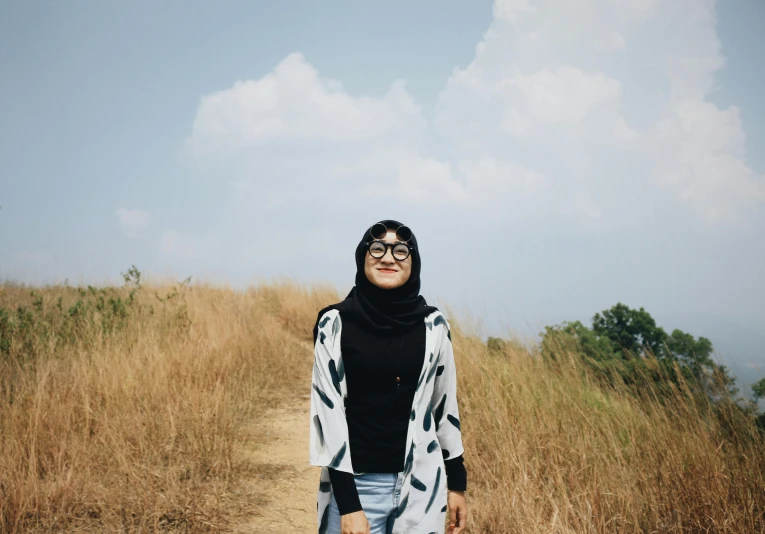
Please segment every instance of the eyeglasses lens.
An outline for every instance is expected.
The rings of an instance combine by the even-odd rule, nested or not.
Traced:
[[[375,239],[384,239],[387,234],[387,228],[383,223],[377,223],[370,228],[370,235]]]
[[[409,250],[407,246],[402,244],[400,244],[393,247],[393,255],[397,260],[402,261],[407,258],[409,254]]]
[[[369,250],[370,253],[373,257],[378,258],[382,257],[386,253],[386,249],[385,245],[381,242],[375,242],[370,245]]]
[[[375,258],[381,258],[385,255],[387,248],[385,244],[379,241],[378,241],[371,244],[369,248],[370,255]],[[395,259],[401,261],[405,260],[409,255],[409,248],[403,244],[398,244],[392,247],[392,254]]]
[[[400,241],[407,242],[411,239],[412,235],[411,230],[405,225],[398,228],[396,232],[397,237]]]

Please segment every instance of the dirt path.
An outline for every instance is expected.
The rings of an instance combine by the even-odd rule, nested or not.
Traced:
[[[249,483],[252,493],[258,496],[257,513],[234,529],[238,534],[253,533],[307,534],[316,532],[316,494],[318,490],[319,468],[308,465],[309,418],[310,398],[307,394],[299,402],[268,412],[262,423],[253,429],[257,444],[250,450],[240,452],[247,456],[256,467],[256,475]]]

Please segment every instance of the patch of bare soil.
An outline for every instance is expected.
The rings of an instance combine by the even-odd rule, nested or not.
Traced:
[[[297,402],[269,411],[260,423],[252,428],[254,445],[250,448],[237,451],[253,468],[246,490],[253,497],[250,516],[233,528],[235,533],[281,533],[315,533],[317,529],[316,516],[316,501],[320,472],[319,468],[309,465],[308,458],[310,397],[306,395]]]

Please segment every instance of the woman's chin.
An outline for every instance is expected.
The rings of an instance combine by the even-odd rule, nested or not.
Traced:
[[[374,284],[383,289],[393,289],[402,285],[395,280],[385,279],[377,279]]]

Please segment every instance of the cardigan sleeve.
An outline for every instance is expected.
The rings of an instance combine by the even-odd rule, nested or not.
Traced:
[[[457,395],[457,378],[449,325],[445,318],[441,315],[435,319],[434,323],[441,326],[442,330],[439,348],[437,367],[432,399],[433,417],[436,427],[436,433],[442,452],[445,461],[455,459],[463,454],[464,450],[462,442]]]
[[[329,468],[328,470],[333,492],[340,515],[344,515],[363,510],[353,474],[340,471]]]
[[[447,480],[447,487],[449,490],[462,491],[466,491],[467,477],[466,469],[465,469],[462,454],[461,456],[444,461]]]
[[[317,324],[319,328],[314,347],[314,363],[312,376],[310,440],[310,464],[329,468],[353,474],[344,402],[347,392],[344,368],[340,351],[341,322],[339,314],[336,310],[330,310],[324,314]]]

